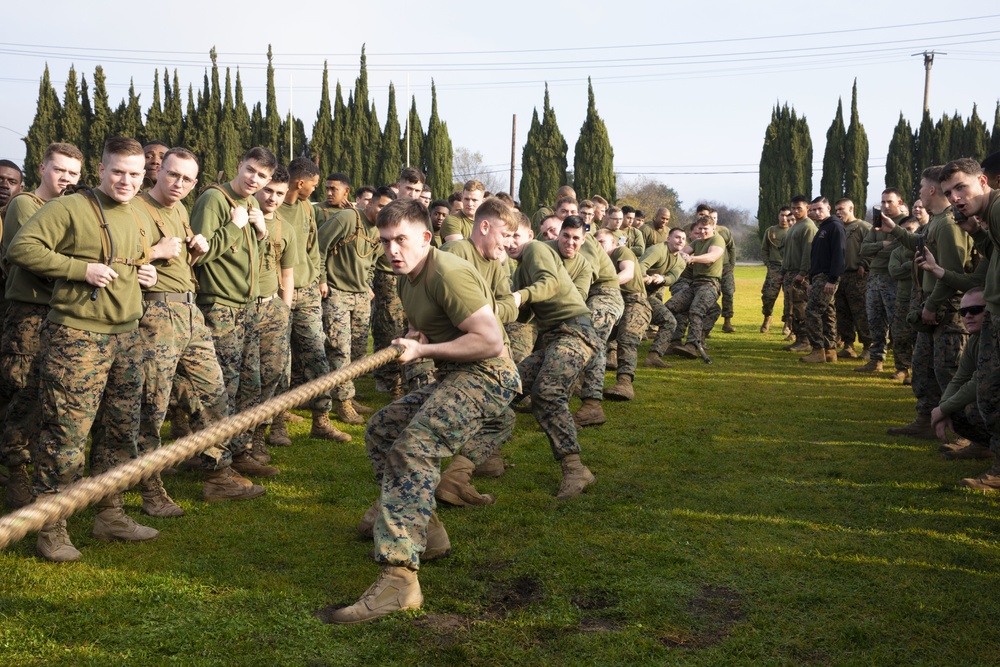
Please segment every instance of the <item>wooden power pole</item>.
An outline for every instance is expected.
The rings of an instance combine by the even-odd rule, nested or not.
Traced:
[[[516,114],[514,114],[512,121],[512,144],[511,151],[510,174],[510,188],[509,192],[513,198],[515,191],[515,169],[516,147]]]

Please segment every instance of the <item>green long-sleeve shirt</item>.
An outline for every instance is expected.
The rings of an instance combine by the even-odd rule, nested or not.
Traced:
[[[973,241],[974,247],[980,257],[977,265],[972,273],[968,273],[964,270],[960,271],[953,271],[945,270],[944,275],[940,279],[952,288],[963,293],[974,287],[984,287],[987,273],[994,248],[988,233],[980,228],[970,235]]]
[[[811,245],[818,228],[811,219],[806,218],[790,227],[785,239],[783,263],[782,267],[785,272],[789,272],[808,277],[811,258]]]
[[[191,228],[197,234],[201,234],[208,240],[209,251],[200,257],[195,265],[199,286],[197,301],[200,305],[218,303],[232,307],[243,307],[260,295],[257,271],[264,245],[258,242],[254,226],[249,222],[241,229],[232,222],[231,205],[222,192],[215,188],[208,188],[195,202],[191,215]],[[221,186],[237,205],[249,209],[260,209],[254,196],[243,198],[238,197],[227,182]]]
[[[38,275],[54,280],[48,318],[51,322],[86,331],[112,334],[128,332],[135,328],[142,313],[142,297],[137,275],[137,267],[144,259],[145,250],[141,231],[154,225],[139,205],[119,203],[99,190],[95,190],[100,201],[113,247],[113,258],[107,257],[102,245],[101,218],[85,193],[79,193],[53,200],[33,215],[15,235],[8,250],[8,258],[11,263]],[[88,263],[110,263],[111,268],[119,275],[104,288],[96,289],[84,280]]]
[[[876,274],[888,274],[888,261],[893,251],[900,244],[891,235],[873,226],[864,237],[861,247],[861,256],[868,261],[869,272]],[[905,216],[899,215],[892,218],[897,225]],[[892,241],[888,246],[882,243],[887,240]]]
[[[143,193],[133,201],[137,207],[145,207],[151,218],[159,218],[166,234],[162,233],[157,224],[152,224],[148,236],[150,246],[156,245],[167,234],[173,237],[184,239],[187,235],[184,224],[188,222],[188,213],[180,201],[170,208],[165,207],[147,193]],[[186,244],[182,242],[180,256],[167,260],[157,260],[152,263],[157,271],[157,283],[145,291],[156,292],[179,293],[195,291],[192,269],[189,262],[189,252]]]
[[[943,414],[948,415],[955,414],[977,400],[977,384],[976,373],[978,358],[980,334],[970,334],[962,353],[957,370],[942,395],[939,406]]]
[[[298,233],[295,226],[288,224],[281,216],[277,210],[271,218],[264,221],[268,232],[268,238],[262,243],[263,250],[259,267],[259,280],[261,297],[274,296],[278,291],[280,286],[280,274],[282,270],[295,269],[298,265],[298,243],[296,237]]]
[[[531,308],[541,332],[545,332],[572,318],[589,316],[590,312],[583,297],[578,293],[557,252],[542,241],[530,241],[523,249],[513,276],[513,286],[515,291],[520,293],[522,307],[527,306]]]
[[[598,275],[593,263],[580,252],[572,258],[567,258],[559,252],[557,240],[543,242],[554,250],[559,256],[575,287],[586,302],[591,287],[597,279]]]
[[[857,219],[849,223],[844,223],[845,235],[845,272],[856,272],[858,268],[863,267],[868,268],[868,260],[861,255],[861,247],[864,239],[872,227],[869,223]]]
[[[790,227],[783,228],[779,225],[771,225],[765,232],[762,238],[761,245],[761,258],[764,264],[782,264],[785,240]]]
[[[984,286],[984,296],[991,314],[1000,316],[1000,252],[994,251],[990,257],[989,265]],[[1000,190],[993,190],[989,194],[985,215],[981,218],[987,221],[989,235],[995,249],[1000,247]]]
[[[47,305],[51,298],[53,284],[51,280],[41,277],[13,264],[8,267],[5,288],[5,298],[9,301],[14,301],[39,305]],[[35,195],[22,193],[10,200],[3,221],[2,247],[5,263],[7,260],[7,252],[15,235],[28,220],[46,204]]]
[[[670,229],[667,225],[661,229],[657,229],[653,223],[648,223],[639,228],[639,230],[644,238],[645,248],[648,249],[656,244],[665,242],[669,236]],[[638,256],[642,257],[640,252]]]
[[[896,304],[908,304],[911,296],[913,283],[912,274],[914,253],[908,248],[901,246],[895,249],[891,255],[887,267],[888,273],[896,282]]]
[[[955,224],[950,206],[944,211],[934,215],[922,231],[925,239],[926,246],[934,256],[936,263],[947,271],[972,273],[971,261],[973,246],[973,239]],[[921,288],[925,301],[924,307],[932,312],[936,311],[959,292],[947,282],[939,281],[933,273],[921,270]],[[911,250],[915,250],[918,236],[900,227],[895,227],[890,234],[903,245]]]
[[[586,233],[579,251],[595,268],[597,275],[591,284],[591,289],[607,288],[618,289],[617,271],[608,254],[592,235]]]

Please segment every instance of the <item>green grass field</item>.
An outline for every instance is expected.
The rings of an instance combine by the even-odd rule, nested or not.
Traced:
[[[194,473],[166,478],[167,488],[188,513],[183,519],[143,519],[163,532],[158,541],[140,545],[103,544],[89,538],[93,509],[70,519],[70,534],[85,556],[75,564],[54,565],[33,557],[34,535],[0,553],[0,666],[27,665],[834,665],[995,664],[1000,628],[990,619],[1000,611],[993,587],[998,581],[1000,517],[997,497],[955,487],[959,478],[978,475],[989,463],[942,461],[936,443],[886,436],[885,427],[913,418],[910,388],[850,371],[855,364],[802,365],[795,354],[781,351],[780,323],[767,337],[758,333],[762,267],[738,267],[737,334],[715,333],[710,340],[713,365],[671,357],[673,370],[639,369],[633,403],[604,403],[609,423],[580,432],[584,459],[599,479],[586,495],[564,503],[554,499],[560,476],[545,438],[530,415],[521,415],[504,457],[516,465],[500,480],[477,480],[477,487],[498,497],[495,507],[440,510],[455,549],[451,558],[427,564],[420,572],[425,608],[361,626],[335,627],[318,620],[325,608],[354,602],[378,573],[354,527],[376,494],[359,427],[350,427],[355,442],[335,445],[308,439],[307,423],[290,425],[295,445],[272,452],[282,475],[264,482],[268,495],[251,502],[205,505]],[[125,496],[130,514],[139,518],[137,493]],[[380,404],[369,379],[358,390]]]

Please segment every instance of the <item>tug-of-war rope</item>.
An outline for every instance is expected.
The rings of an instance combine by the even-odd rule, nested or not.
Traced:
[[[342,368],[300,386],[241,413],[229,417],[129,462],[98,475],[82,479],[56,494],[43,496],[32,503],[0,518],[0,550],[49,524],[68,517],[109,495],[127,490],[146,478],[174,466],[240,433],[250,430],[283,412],[307,403],[317,396],[386,364],[396,359],[403,351],[401,347],[390,346],[356,361]]]

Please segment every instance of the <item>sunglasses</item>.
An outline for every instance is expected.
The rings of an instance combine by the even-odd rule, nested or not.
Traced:
[[[961,317],[965,317],[969,315],[978,315],[984,312],[986,305],[972,305],[974,306],[963,307],[958,309],[958,313],[959,313]]]

